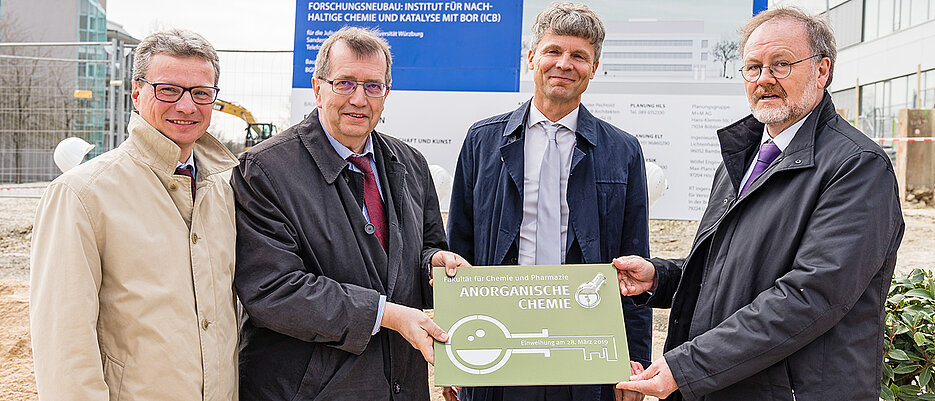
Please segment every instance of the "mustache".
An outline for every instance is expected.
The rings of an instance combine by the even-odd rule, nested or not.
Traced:
[[[766,93],[770,93],[775,94],[779,96],[784,99],[788,96],[785,91],[781,86],[773,84],[768,84],[766,85],[761,85],[757,87],[754,93],[754,97],[758,100]]]

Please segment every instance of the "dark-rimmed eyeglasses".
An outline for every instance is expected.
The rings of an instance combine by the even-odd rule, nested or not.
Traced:
[[[153,86],[155,98],[160,101],[169,103],[173,103],[179,101],[185,92],[189,92],[194,103],[202,105],[213,104],[217,98],[219,88],[211,86],[205,86],[183,87],[178,85],[166,83],[153,83],[143,78],[139,78],[139,80]]]
[[[364,94],[368,97],[379,98],[383,98],[386,94],[389,88],[386,84],[378,82],[372,82],[349,80],[332,80],[324,79],[324,81],[330,84],[334,93],[342,95],[348,95],[353,94],[359,84],[363,86]]]
[[[767,68],[775,79],[782,79],[786,78],[791,74],[792,66],[807,60],[817,57],[824,57],[820,54],[816,54],[811,56],[794,62],[784,61],[777,61],[769,65]],[[756,82],[760,77],[765,66],[757,64],[748,64],[738,71],[740,71],[744,79],[749,82]]]

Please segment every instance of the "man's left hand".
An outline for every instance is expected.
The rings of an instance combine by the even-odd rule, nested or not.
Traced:
[[[641,373],[636,374],[631,377],[629,382],[621,382],[616,385],[616,389],[636,391],[640,393],[657,397],[661,399],[666,397],[678,389],[678,386],[664,357],[658,359],[647,369]]]
[[[381,326],[396,331],[406,339],[414,348],[419,350],[427,362],[434,365],[434,341],[447,342],[450,336],[432,321],[430,317],[421,310],[390,302],[386,302]]]
[[[438,251],[431,257],[431,265],[434,267],[445,267],[446,275],[449,277],[454,277],[458,267],[467,267],[472,266],[464,258],[457,254],[449,251]],[[430,285],[433,285],[433,280],[430,280]]]

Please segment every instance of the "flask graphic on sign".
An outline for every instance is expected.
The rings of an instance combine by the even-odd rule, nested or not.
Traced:
[[[606,283],[606,278],[602,273],[598,273],[590,282],[585,282],[579,286],[575,294],[575,299],[578,304],[585,308],[594,308],[600,303],[601,299],[599,291],[602,285]]]

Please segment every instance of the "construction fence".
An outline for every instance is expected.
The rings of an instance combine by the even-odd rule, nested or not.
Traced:
[[[126,138],[126,125],[133,108],[131,96],[132,85],[133,46],[114,40],[109,42],[51,43],[0,43],[0,185],[50,181],[61,174],[52,157],[56,144],[68,137],[78,137],[95,146],[87,157],[93,157],[116,147]],[[291,51],[219,51],[222,69],[219,85],[222,89],[218,97],[246,106],[260,120],[273,123],[283,130],[289,122],[289,98],[291,90]],[[220,117],[215,113],[210,131],[234,150],[243,143],[246,123],[227,115]]]

